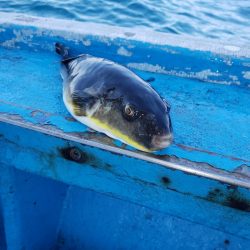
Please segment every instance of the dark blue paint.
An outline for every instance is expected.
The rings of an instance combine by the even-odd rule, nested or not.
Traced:
[[[32,175],[30,173],[18,171],[10,166],[1,165],[0,170],[2,176],[1,179],[1,192],[2,204],[1,208],[4,216],[4,232],[3,243],[6,238],[8,249],[48,249],[55,243],[57,236],[56,235],[60,217],[60,212],[62,208],[67,189],[67,185]]]
[[[9,189],[11,184],[11,191],[17,199],[13,207],[7,209],[14,209],[14,216],[17,216],[20,221],[22,229],[22,237],[15,247],[12,242],[8,242],[8,249],[18,249],[22,248],[29,249],[116,249],[178,249],[182,248],[189,249],[212,249],[216,248],[229,249],[248,248],[250,241],[249,239],[240,238],[224,232],[198,223],[193,223],[186,219],[179,218],[168,214],[161,213],[151,209],[104,195],[92,191],[70,186],[35,175],[12,169],[10,182],[5,186]],[[0,174],[6,173],[2,166],[0,168]],[[6,237],[2,237],[0,243],[4,241]],[[60,200],[63,201],[63,206]]]
[[[2,203],[0,199],[0,240],[1,238],[0,243],[0,249],[6,249],[6,242],[5,237],[4,224],[3,215],[2,206],[3,208]]]

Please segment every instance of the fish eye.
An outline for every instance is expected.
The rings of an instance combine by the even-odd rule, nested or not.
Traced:
[[[132,106],[131,106],[127,104],[124,109],[124,110],[126,114],[127,115],[131,117],[134,116],[135,112]]]
[[[136,115],[136,111],[134,107],[129,104],[126,104],[124,107],[124,114],[127,119],[130,120],[134,119]]]

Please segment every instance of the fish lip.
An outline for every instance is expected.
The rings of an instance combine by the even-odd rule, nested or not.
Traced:
[[[151,142],[152,147],[154,150],[158,150],[163,149],[167,147],[172,143],[173,139],[173,135],[174,134],[170,133],[166,135],[154,135]]]

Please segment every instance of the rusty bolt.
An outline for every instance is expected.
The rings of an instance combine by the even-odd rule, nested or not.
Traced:
[[[87,161],[87,155],[79,149],[76,147],[68,147],[70,148],[66,148],[60,149],[62,155],[65,159],[73,161],[79,163],[83,163]]]
[[[69,154],[72,159],[73,160],[79,162],[81,160],[82,156],[82,154],[80,150],[76,148],[72,148],[72,150],[71,148]]]

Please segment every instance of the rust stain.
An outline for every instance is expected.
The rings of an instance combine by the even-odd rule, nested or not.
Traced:
[[[63,157],[64,158],[68,160],[73,161],[77,163],[84,163],[88,161],[86,160],[89,160],[87,155],[79,149],[76,147],[66,147],[68,148],[64,148],[60,149],[60,152]]]
[[[163,176],[161,179],[162,183],[165,185],[169,185],[171,182],[170,178],[166,176]]]
[[[235,187],[226,192],[221,190],[218,188],[213,189],[208,192],[208,194],[206,198],[209,202],[210,201],[221,204],[221,205],[226,206],[243,211],[248,212],[250,212],[250,200],[244,197],[239,191],[237,187]]]
[[[67,147],[63,148],[58,148],[59,151],[62,157],[67,160],[75,162],[79,164],[84,164],[89,165],[95,168],[104,169],[110,172],[113,172],[112,165],[106,163],[94,155],[89,153],[84,152],[84,151],[77,147]]]

